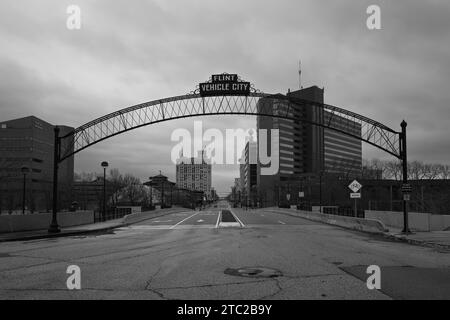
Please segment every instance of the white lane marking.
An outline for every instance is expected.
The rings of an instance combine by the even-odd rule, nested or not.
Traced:
[[[115,229],[115,230],[122,231],[127,231],[129,232],[134,230],[135,231],[157,230],[176,230],[197,229],[211,229],[215,228],[215,225],[209,224],[211,225],[180,225],[175,228],[173,228],[169,225],[149,225],[135,226],[123,227]]]
[[[179,222],[171,227],[169,228],[172,229],[176,227],[176,226],[182,223],[192,217],[200,213],[201,212],[197,212],[184,219]]]
[[[245,226],[235,213],[234,213],[232,209],[231,211],[231,207],[229,210],[232,214],[237,220],[240,224],[242,226],[240,227],[245,227]]]
[[[170,222],[173,220],[155,220],[150,222],[153,223],[154,222],[155,223],[166,222]]]
[[[199,219],[199,220],[196,221],[198,222],[203,222],[204,220],[203,219]]]
[[[286,224],[286,223],[282,221],[277,221],[281,224]]]
[[[220,221],[221,211],[219,211],[219,212],[216,224],[215,228],[218,228]]]
[[[180,225],[173,229],[171,230],[176,230],[193,229],[211,229],[215,228],[215,226],[211,224],[209,225],[204,224],[206,225]]]

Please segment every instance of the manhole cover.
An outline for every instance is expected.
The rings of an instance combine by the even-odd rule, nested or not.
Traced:
[[[282,276],[282,275],[281,271],[274,269],[262,267],[244,267],[236,269],[232,268],[227,268],[224,272],[224,273],[229,275],[245,277],[260,278],[273,278]]]

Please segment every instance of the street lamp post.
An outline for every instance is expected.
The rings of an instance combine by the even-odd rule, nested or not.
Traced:
[[[106,216],[106,169],[108,166],[109,165],[108,162],[104,161],[101,164],[104,170],[103,189],[103,220],[105,220]]]
[[[21,169],[21,171],[23,174],[23,191],[22,208],[22,214],[25,214],[25,210],[26,196],[26,175],[29,171],[29,168],[25,166],[24,165]]]
[[[320,171],[319,174],[319,209],[321,213],[322,211],[322,171]]]
[[[57,221],[58,199],[58,164],[60,160],[60,154],[61,142],[59,136],[59,132],[60,130],[58,126],[54,126],[54,143],[53,166],[53,184],[52,188],[53,192],[52,203],[52,220],[48,230],[49,233],[59,233],[60,231]]]

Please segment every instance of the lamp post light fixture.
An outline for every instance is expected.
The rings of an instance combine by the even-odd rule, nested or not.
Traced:
[[[103,220],[105,220],[106,216],[106,169],[109,165],[108,162],[104,161],[101,164],[104,170],[103,189]]]
[[[25,210],[26,196],[26,175],[29,171],[29,168],[25,166],[22,166],[21,171],[23,174],[23,191],[22,208],[22,214],[25,214]]]

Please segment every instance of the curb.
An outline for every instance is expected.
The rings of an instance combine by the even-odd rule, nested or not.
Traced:
[[[119,225],[102,228],[89,230],[81,230],[65,232],[55,233],[42,234],[38,235],[33,235],[15,238],[4,239],[0,239],[0,243],[3,242],[26,241],[32,240],[36,240],[50,238],[55,238],[72,236],[86,234],[98,233],[112,230],[116,228],[125,226],[121,224]]]
[[[393,235],[388,233],[384,233],[383,236],[388,239],[394,241],[406,243],[413,245],[421,246],[431,248],[447,250],[450,250],[450,245],[436,243],[432,242],[428,242],[424,240],[410,239],[402,235]]]
[[[55,233],[51,233],[35,235],[25,236],[16,238],[0,239],[0,243],[4,242],[25,241],[52,238],[66,237],[87,234],[91,234],[104,232],[113,230],[117,228],[124,227],[147,220],[160,217],[168,214],[175,213],[173,212],[167,212],[160,215],[146,218],[141,220],[127,223],[122,223],[112,226],[89,230],[77,230],[65,232]]]

